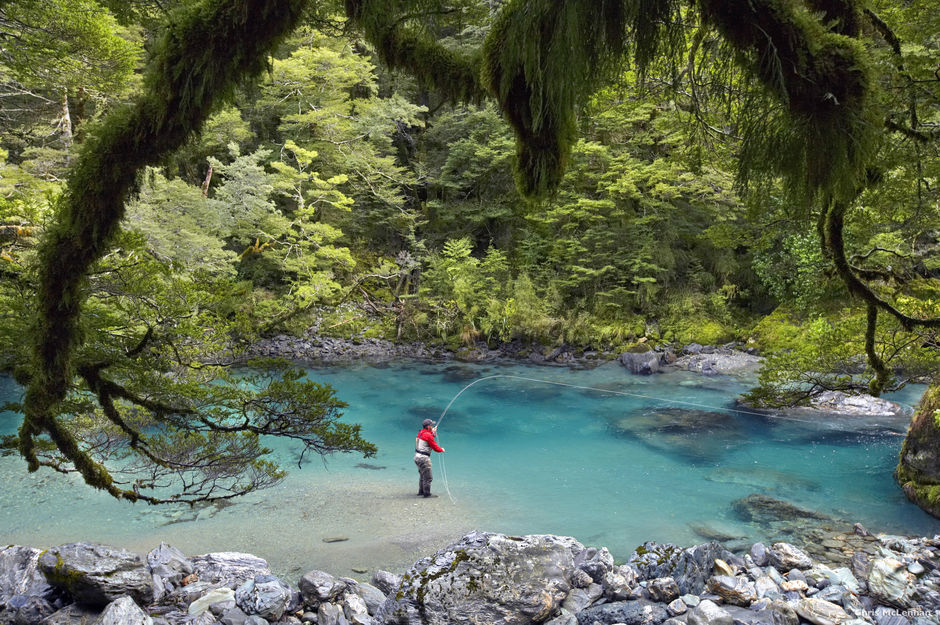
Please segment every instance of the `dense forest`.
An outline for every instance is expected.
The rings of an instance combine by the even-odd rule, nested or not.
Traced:
[[[289,2],[279,18],[261,2],[14,0],[0,4],[0,368],[29,388],[17,446],[32,468],[79,469],[89,483],[120,496],[161,502],[167,495],[142,495],[183,466],[199,474],[182,500],[231,496],[277,480],[279,470],[259,460],[259,433],[295,437],[316,451],[373,449],[355,427],[339,420],[342,401],[286,365],[275,365],[248,391],[229,366],[258,337],[279,333],[433,341],[457,350],[480,342],[643,350],[662,345],[745,343],[769,358],[750,400],[764,406],[793,405],[827,389],[880,394],[912,381],[936,383],[940,305],[940,15],[931,2],[755,2],[742,12],[720,3],[485,1]],[[145,459],[146,477],[120,483],[102,464],[125,453]],[[193,459],[206,445],[230,464],[220,476]],[[271,29],[249,27],[256,9]]]

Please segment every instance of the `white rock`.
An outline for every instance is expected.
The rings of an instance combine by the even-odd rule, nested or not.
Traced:
[[[190,604],[188,611],[188,615],[197,615],[201,614],[207,610],[211,604],[224,601],[234,601],[235,597],[235,591],[230,588],[224,587],[211,590],[201,597]]]

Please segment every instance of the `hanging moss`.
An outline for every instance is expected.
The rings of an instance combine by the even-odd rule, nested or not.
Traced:
[[[39,467],[34,438],[45,432],[89,484],[118,496],[134,497],[133,493],[115,488],[107,471],[82,451],[73,437],[56,419],[56,408],[68,392],[72,375],[71,354],[82,341],[79,331],[83,283],[89,267],[105,254],[124,214],[124,202],[135,188],[137,174],[146,164],[153,164],[197,130],[215,106],[243,78],[263,69],[268,51],[295,27],[307,0],[217,0],[188,5],[171,14],[164,36],[154,46],[152,59],[145,77],[145,91],[134,104],[109,115],[84,143],[70,174],[67,189],[57,208],[56,215],[40,247],[33,373],[24,401],[24,421],[20,431],[20,449],[32,471]]]
[[[899,456],[899,462],[894,475],[896,479],[909,499],[932,515],[940,517],[940,423],[937,418],[940,414],[940,386],[932,385],[924,395],[913,418]]]

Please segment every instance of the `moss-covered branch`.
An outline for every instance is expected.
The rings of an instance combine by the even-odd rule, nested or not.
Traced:
[[[67,190],[41,246],[32,380],[27,390],[24,407],[25,417],[20,432],[20,450],[33,471],[39,467],[34,438],[47,432],[66,458],[73,462],[89,484],[118,496],[127,495],[114,488],[106,471],[83,451],[56,419],[56,406],[64,399],[71,383],[73,349],[80,343],[79,320],[83,298],[82,289],[89,267],[106,253],[123,215],[125,199],[134,191],[138,172],[180,145],[203,123],[219,100],[231,92],[238,81],[263,69],[268,51],[296,25],[307,0],[220,0],[197,3],[173,14],[164,36],[154,47],[153,57],[146,75],[144,93],[133,105],[111,113],[85,142],[70,175]]]

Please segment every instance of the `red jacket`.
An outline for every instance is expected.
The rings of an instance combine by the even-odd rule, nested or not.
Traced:
[[[444,451],[436,442],[434,433],[431,429],[424,428],[418,433],[417,438],[426,441],[431,448],[432,449],[437,452],[442,452]]]

